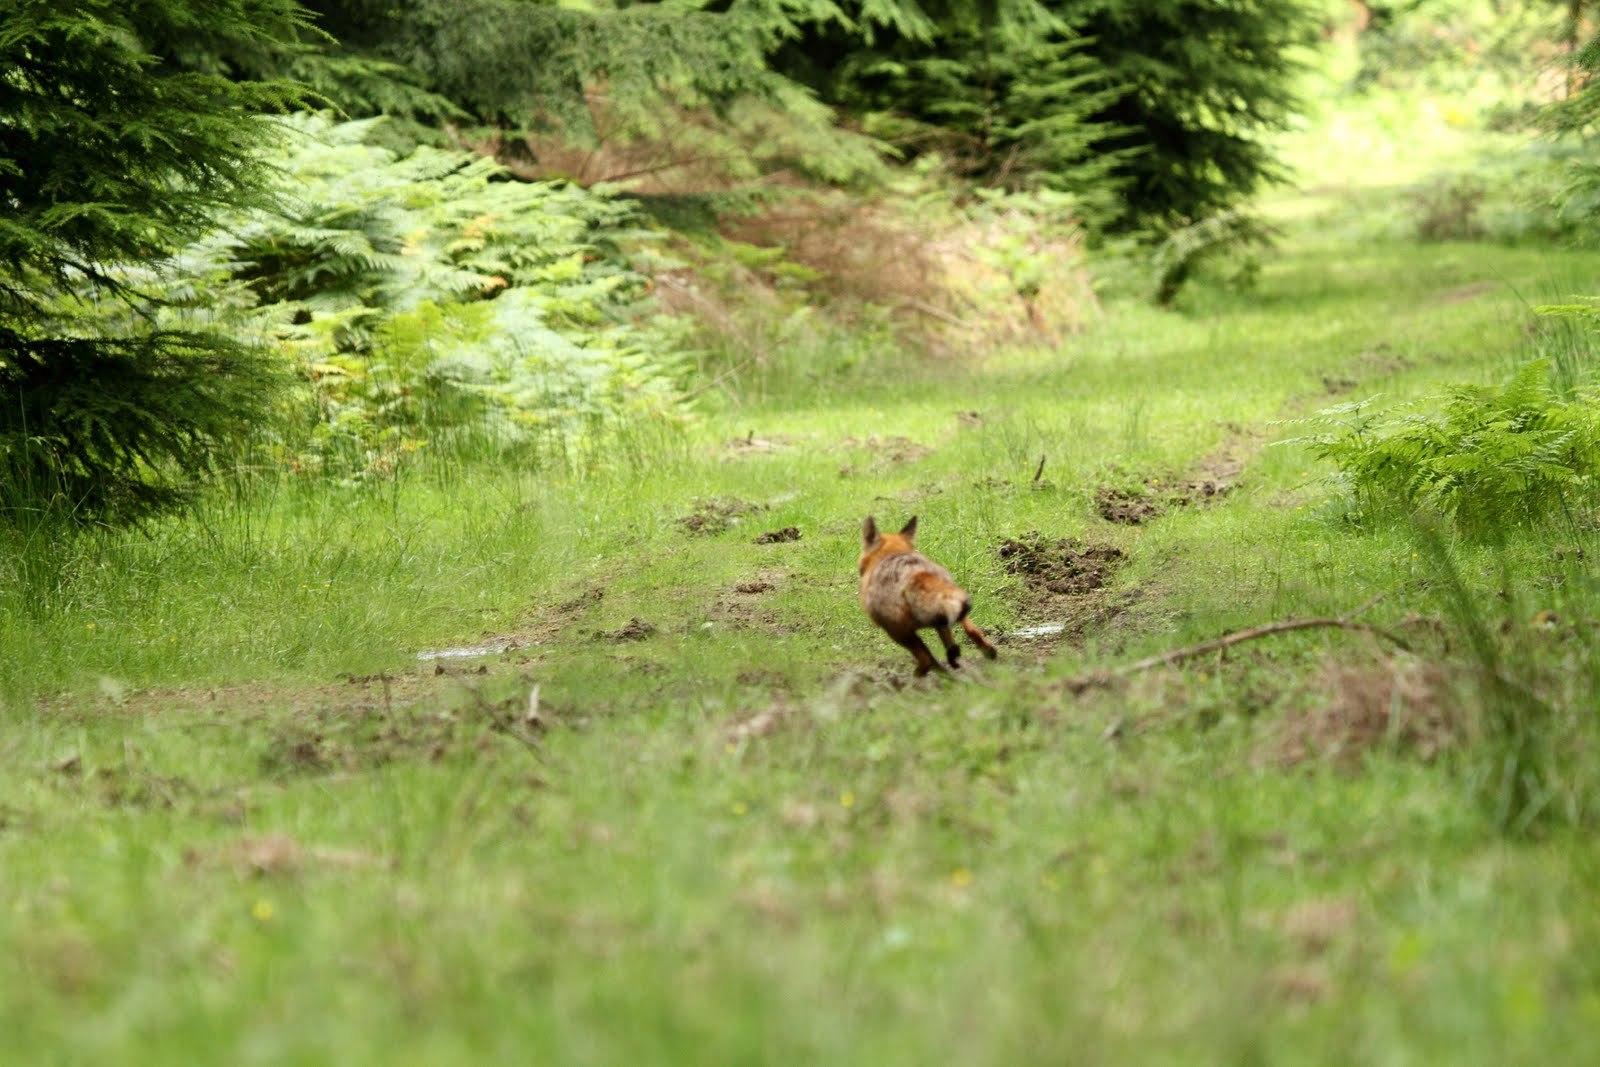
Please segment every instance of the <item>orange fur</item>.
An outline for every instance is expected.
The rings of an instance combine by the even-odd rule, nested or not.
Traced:
[[[894,640],[913,653],[917,664],[915,673],[921,677],[939,664],[916,631],[931,627],[938,632],[951,668],[959,666],[959,649],[950,628],[959,622],[970,638],[989,658],[996,658],[997,652],[968,616],[972,600],[945,569],[915,550],[916,516],[898,533],[879,534],[874,519],[868,516],[863,528],[863,548],[860,560],[860,598],[864,611]]]

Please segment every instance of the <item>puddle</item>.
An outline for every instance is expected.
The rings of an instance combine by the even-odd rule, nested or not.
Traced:
[[[1049,623],[1023,627],[1009,632],[1008,636],[1015,638],[1032,638],[1057,635],[1063,633],[1067,628],[1065,623]]]
[[[510,640],[485,644],[418,652],[416,658],[423,661],[447,659],[472,658],[503,653],[519,646]]]

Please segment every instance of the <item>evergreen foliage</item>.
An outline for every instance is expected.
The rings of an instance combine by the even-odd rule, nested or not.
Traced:
[[[592,99],[597,93],[630,120],[647,125],[663,103],[720,106],[750,95],[802,105],[792,86],[768,70],[764,54],[790,26],[789,5],[761,0],[734,0],[726,5],[695,2],[569,5],[537,0],[424,0],[401,6],[377,0],[310,0],[320,27],[339,41],[339,56],[388,63],[416,73],[425,89],[459,110],[469,121],[519,130],[555,123],[577,137],[596,134]],[[371,89],[364,99],[336,92],[339,104],[365,114],[385,100]],[[402,101],[390,101],[383,111],[406,111]]]
[[[1312,43],[1320,21],[1304,0],[1254,0],[1241,4],[1204,0],[1050,0],[1001,18],[977,8],[943,11],[908,30],[897,23],[864,37],[836,25],[811,24],[801,40],[777,54],[778,66],[841,106],[903,116],[920,123],[953,129],[969,140],[979,175],[1011,184],[1033,181],[1069,189],[1112,188],[1119,198],[1094,220],[1115,229],[1169,231],[1233,208],[1283,173],[1263,137],[1286,126],[1296,104],[1297,49]],[[864,6],[851,25],[867,21]]]
[[[149,299],[119,271],[123,265],[157,263],[225,207],[260,195],[267,173],[254,151],[272,137],[272,128],[245,113],[283,108],[299,98],[286,83],[240,83],[216,73],[175,69],[150,52],[149,42],[202,34],[247,45],[304,30],[304,12],[291,0],[19,0],[0,15],[0,250],[0,476],[8,503],[27,510],[66,511],[82,517],[136,517],[179,499],[183,480],[206,469],[237,428],[265,410],[270,372],[260,353],[205,330],[161,329],[149,323]],[[126,333],[104,334],[77,315],[84,305],[104,296],[142,313],[130,316]]]
[[[1127,90],[1090,117],[1119,131],[1097,142],[1098,151],[1124,154],[1115,171],[1121,182],[1122,207],[1109,222],[1114,228],[1173,230],[1237,207],[1260,189],[1287,176],[1265,137],[1288,126],[1298,102],[1293,83],[1300,70],[1298,51],[1314,43],[1320,23],[1315,8],[1299,0],[1062,0],[1051,8],[1076,32],[1091,40],[1087,50],[1099,64],[1108,83]]]
[[[995,185],[1012,188],[1041,186],[1077,194],[1093,214],[1106,215],[1117,195],[1112,170],[1122,159],[1119,153],[1098,151],[1098,146],[1116,130],[1094,118],[1121,94],[1087,50],[1088,42],[1046,22],[995,21],[969,16],[937,30],[931,38],[901,36],[876,47],[841,48],[845,31],[834,32],[832,41],[807,41],[811,58],[838,50],[843,60],[828,72],[822,87],[826,95],[872,115],[871,130],[917,152],[932,150],[943,152],[963,173]]]

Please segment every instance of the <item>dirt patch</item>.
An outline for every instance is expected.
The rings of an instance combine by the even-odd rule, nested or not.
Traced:
[[[1108,587],[1114,573],[1127,561],[1124,553],[1116,546],[1046,538],[1035,531],[1000,543],[997,551],[1008,572],[1022,579],[1022,589],[1017,599],[1022,625],[1011,631],[992,634],[997,643],[1009,645],[1021,644],[1035,654],[1046,655],[1061,641],[1080,641],[1085,634],[1125,614],[1139,598],[1139,589],[1117,590]]]
[[[643,640],[652,636],[657,632],[657,628],[648,622],[634,616],[626,625],[614,630],[597,630],[594,635],[596,639],[618,642]]]
[[[774,734],[794,717],[797,709],[789,704],[779,701],[768,707],[736,717],[725,725],[722,732],[727,743],[737,745]]]
[[[1164,510],[1156,499],[1111,486],[1102,486],[1096,491],[1095,504],[1097,513],[1106,520],[1118,524],[1139,525],[1158,517]]]
[[[1492,281],[1479,281],[1459,285],[1443,292],[1436,299],[1436,303],[1447,306],[1463,303],[1477,297],[1494,291],[1500,287],[1500,283]]]
[[[264,877],[295,876],[312,867],[327,869],[349,869],[372,865],[378,860],[370,854],[356,850],[301,844],[283,833],[242,838],[217,850],[205,851],[192,847],[183,854],[186,864],[192,867],[215,865],[231,867],[241,876]]]
[[[1077,543],[1070,539],[1049,540],[1035,531],[1016,539],[1008,539],[999,544],[998,553],[1008,572],[1022,578],[1029,589],[1064,595],[1082,595],[1101,588],[1125,559],[1124,553],[1115,546]]]
[[[1386,377],[1410,368],[1414,365],[1412,360],[1395,352],[1390,344],[1384,342],[1356,357],[1355,364],[1362,377]]]
[[[709,536],[723,532],[740,522],[746,516],[764,510],[764,506],[734,499],[698,500],[692,512],[677,519],[676,523],[690,536]]]
[[[883,436],[873,435],[863,440],[852,437],[844,439],[841,443],[845,448],[864,449],[874,454],[875,459],[891,464],[902,464],[922,459],[933,452],[932,448],[903,436]]]
[[[734,591],[743,594],[757,594],[769,591],[776,587],[771,583],[764,581],[751,581],[740,583],[734,586]]]
[[[1127,525],[1141,525],[1157,518],[1172,509],[1213,502],[1226,494],[1231,488],[1230,482],[1214,477],[1202,477],[1191,480],[1152,478],[1146,480],[1139,491],[1113,486],[1102,486],[1096,491],[1095,504],[1097,513],[1107,521]]]
[[[1274,924],[1284,938],[1305,952],[1313,954],[1323,952],[1348,934],[1360,915],[1356,901],[1348,897],[1326,897],[1304,901],[1282,912]]]
[[[793,445],[795,438],[784,435],[772,435],[765,437],[759,437],[751,430],[746,436],[732,438],[722,444],[718,450],[723,455],[729,457],[746,457],[773,454],[786,451]]]
[[[802,536],[800,530],[795,526],[788,526],[777,530],[764,532],[753,539],[753,543],[760,545],[798,541]]]
[[[1286,717],[1272,737],[1256,753],[1256,763],[1289,768],[1314,759],[1327,759],[1343,770],[1356,770],[1367,753],[1388,744],[1428,762],[1463,739],[1466,725],[1459,719],[1444,671],[1437,666],[1407,659],[1360,665],[1332,662],[1324,666],[1311,690],[1329,695],[1324,705]]]

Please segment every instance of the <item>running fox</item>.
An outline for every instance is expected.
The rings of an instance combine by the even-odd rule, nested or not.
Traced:
[[[921,677],[939,664],[916,631],[928,627],[936,629],[945,648],[950,668],[958,668],[960,652],[950,628],[959,621],[973,642],[992,660],[998,653],[968,616],[972,598],[954,582],[949,572],[915,550],[917,519],[914,515],[898,534],[879,534],[874,518],[868,516],[863,527],[860,598],[866,613],[895,641],[912,652],[916,659],[916,675]]]

